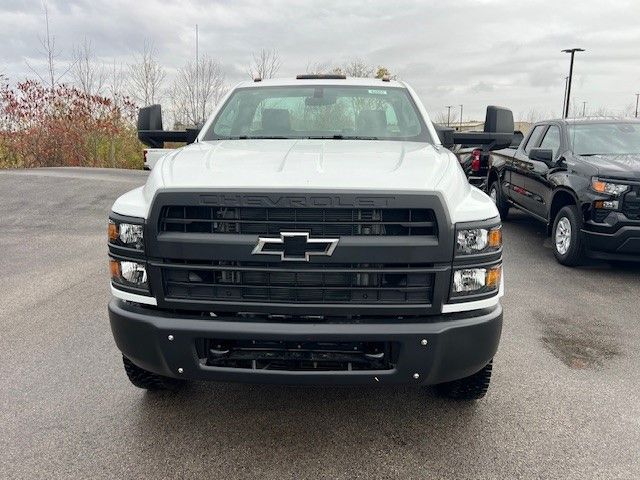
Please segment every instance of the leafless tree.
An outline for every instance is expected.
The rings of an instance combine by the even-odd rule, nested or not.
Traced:
[[[253,53],[251,63],[248,70],[248,73],[251,78],[258,78],[265,79],[274,78],[280,68],[282,63],[277,50],[273,49],[269,50],[265,49],[261,49],[258,53]]]
[[[609,107],[605,106],[600,106],[590,112],[590,116],[601,117],[614,117],[625,116],[628,112],[624,109],[617,111]],[[630,112],[630,117],[634,114]],[[632,108],[635,109],[635,107]]]
[[[192,61],[179,70],[170,93],[175,122],[187,125],[199,125],[203,123],[214,107],[220,100],[226,92],[225,75],[219,63],[212,59],[204,56],[197,63]]]
[[[107,89],[109,96],[113,102],[115,107],[119,107],[125,95],[125,85],[124,68],[122,63],[117,63],[114,58],[108,70],[108,76]]]
[[[625,117],[634,117],[635,115],[635,103],[630,103],[625,106],[621,112],[622,116]]]
[[[129,76],[129,88],[132,97],[141,107],[159,102],[161,98],[162,87],[166,75],[164,69],[159,63],[157,59],[157,54],[154,45],[151,41],[145,41],[142,52],[137,55],[134,62],[128,66]]]
[[[367,63],[360,58],[355,57],[349,60],[341,66],[337,66],[331,69],[332,72],[352,77],[369,78],[379,78],[388,77],[392,79],[396,79],[398,75],[392,75],[387,67],[379,65],[376,67]]]
[[[95,54],[91,40],[85,37],[83,43],[76,45],[73,50],[73,62],[71,70],[72,77],[77,87],[86,95],[98,95],[102,93],[105,81],[106,73],[102,65],[96,62]]]
[[[305,73],[310,74],[321,74],[328,73],[334,70],[331,66],[331,62],[326,61],[324,62],[308,62],[305,68]]]
[[[376,72],[376,68],[370,65],[365,62],[360,58],[352,58],[345,63],[341,66],[335,68],[334,71],[351,77],[360,77],[362,78],[373,77]]]
[[[531,124],[553,117],[553,115],[547,115],[533,107],[525,113],[520,113],[518,122]]]
[[[69,71],[73,65],[72,63],[66,66],[61,74],[58,71],[57,61],[60,55],[61,51],[56,45],[55,36],[51,33],[49,19],[47,2],[43,2],[44,15],[45,19],[45,36],[39,38],[41,52],[46,58],[46,71],[43,75],[33,66],[27,61],[25,61],[27,66],[40,80],[44,84],[54,88]]]
[[[454,127],[458,122],[458,113],[452,109],[450,114],[446,111],[441,111],[436,114],[434,118],[434,122],[439,125],[446,126],[448,125]]]

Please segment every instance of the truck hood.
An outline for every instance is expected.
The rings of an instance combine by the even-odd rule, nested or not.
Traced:
[[[634,154],[632,155],[604,155],[580,156],[581,160],[595,168],[599,176],[624,179],[640,179],[640,154]]]
[[[480,191],[470,186],[455,156],[443,147],[416,142],[331,140],[232,140],[228,141],[199,142],[169,153],[159,160],[144,186],[122,195],[114,204],[113,211],[125,215],[146,218],[156,192],[160,190],[198,190],[213,189],[243,191],[309,192],[316,191],[345,192],[372,191],[394,193],[426,193],[439,195],[449,213],[449,221],[466,222],[496,217],[498,213],[492,201]]]
[[[158,165],[162,186],[176,189],[218,188],[241,189],[326,189],[337,190],[346,189],[391,190],[433,190],[445,171],[446,158],[439,154],[432,145],[421,143],[381,141],[302,140],[233,140],[198,143],[179,150],[163,159]]]

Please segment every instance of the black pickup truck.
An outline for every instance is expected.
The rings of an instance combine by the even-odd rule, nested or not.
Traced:
[[[518,147],[491,152],[488,176],[489,194],[496,204],[503,220],[507,217],[510,207],[515,207],[546,223],[553,240],[554,254],[559,262],[566,265],[578,265],[585,255],[598,258],[640,261],[640,121],[605,118],[584,118],[545,121],[536,124]]]

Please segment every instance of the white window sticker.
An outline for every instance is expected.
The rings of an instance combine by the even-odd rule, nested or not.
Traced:
[[[388,91],[384,90],[374,89],[369,89],[368,92],[369,94],[380,95],[386,95]]]

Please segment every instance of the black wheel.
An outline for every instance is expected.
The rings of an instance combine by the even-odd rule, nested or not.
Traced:
[[[581,232],[582,220],[577,206],[573,205],[568,205],[560,209],[555,218],[552,231],[552,241],[554,254],[559,263],[569,266],[579,265],[583,259],[584,253],[584,246]]]
[[[492,368],[492,360],[478,372],[470,376],[457,380],[437,385],[435,389],[442,395],[455,400],[476,400],[484,397],[488,389],[490,383]]]
[[[501,220],[506,220],[509,212],[509,206],[503,196],[500,186],[499,181],[495,180],[490,185],[488,193],[491,199],[492,199],[498,210],[501,218]]]
[[[174,391],[182,387],[186,384],[186,381],[163,376],[150,372],[139,367],[134,364],[127,358],[123,356],[124,367],[127,375],[132,384],[139,388],[150,390],[170,390]]]

